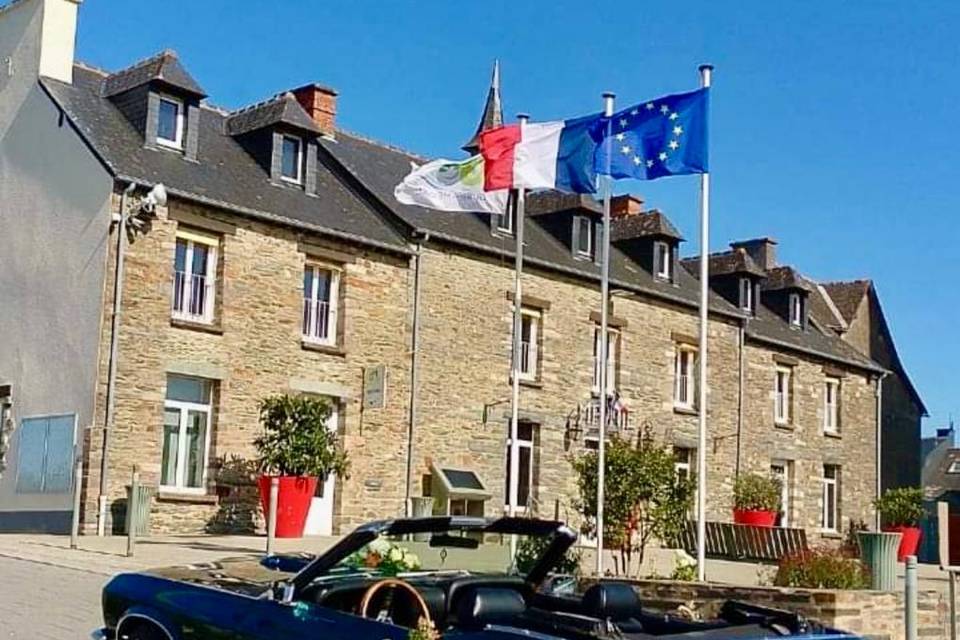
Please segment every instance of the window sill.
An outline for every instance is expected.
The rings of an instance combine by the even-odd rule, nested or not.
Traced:
[[[174,327],[179,328],[198,331],[218,335],[223,335],[223,328],[218,324],[208,323],[178,318],[171,318],[170,324]]]
[[[676,414],[694,416],[698,416],[699,412],[696,408],[674,405],[673,412]]]
[[[826,437],[837,439],[842,439],[842,436],[840,432],[836,431],[823,431],[823,435]]]
[[[788,431],[795,431],[795,425],[791,423],[787,423],[775,422],[774,427],[779,430]]]
[[[346,352],[341,346],[335,345],[328,345],[316,343],[305,340],[301,340],[301,346],[303,350],[318,352],[342,357],[346,357]]]
[[[840,532],[832,530],[820,530],[820,534],[822,538],[831,539],[843,539],[843,535]]]
[[[520,386],[528,387],[531,388],[542,389],[543,385],[542,381],[535,379],[525,379],[521,377],[519,381]]]
[[[183,493],[174,491],[162,490],[156,496],[157,502],[172,503],[206,504],[215,505],[219,503],[219,497],[214,494],[188,493]]]

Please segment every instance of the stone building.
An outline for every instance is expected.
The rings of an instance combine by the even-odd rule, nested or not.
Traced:
[[[419,157],[336,128],[336,91],[312,83],[231,113],[206,104],[204,91],[172,52],[164,52],[111,74],[73,61],[72,46],[49,47],[49,41],[72,43],[77,5],[70,0],[23,0],[0,11],[0,43],[19,42],[8,54],[27,75],[16,76],[17,100],[0,112],[0,197],[3,222],[34,255],[17,255],[0,276],[0,327],[20,340],[17,351],[0,351],[0,389],[6,389],[10,432],[6,471],[0,477],[0,527],[61,530],[69,518],[69,470],[74,441],[83,455],[82,522],[89,532],[106,504],[105,526],[121,515],[131,466],[139,465],[144,481],[156,491],[151,517],[156,531],[241,530],[256,526],[259,516],[234,476],[246,474],[258,431],[257,401],[275,393],[298,392],[326,396],[336,407],[335,427],[352,461],[349,479],[324,482],[310,511],[310,533],[338,532],[368,519],[403,514],[411,498],[432,494],[444,469],[472,472],[488,496],[482,508],[489,516],[503,511],[507,486],[514,230],[512,215],[454,214],[400,205],[392,190]],[[711,256],[708,486],[710,519],[729,519],[732,482],[742,472],[778,473],[786,478],[782,523],[835,538],[853,521],[870,521],[877,482],[877,387],[886,368],[818,322],[811,281],[776,260],[772,240],[734,243],[730,252]],[[529,512],[574,518],[575,485],[568,458],[596,445],[600,210],[591,198],[544,192],[530,197],[526,210],[519,494]],[[645,432],[676,449],[678,472],[689,472],[696,450],[697,263],[680,259],[681,235],[662,211],[646,210],[640,198],[622,195],[615,200],[611,258],[611,375],[619,402],[612,429],[633,440]],[[126,259],[116,332],[113,326],[118,245]],[[24,321],[24,308],[42,311],[52,326],[42,333]],[[166,205],[153,207],[142,196],[160,182],[170,195]],[[366,400],[371,373],[386,378],[377,402]],[[499,92],[491,90],[483,120],[499,118]],[[132,215],[129,237],[118,243],[117,215]],[[57,385],[56,369],[69,374],[70,394],[57,396]],[[44,139],[44,162],[32,162],[32,136]],[[50,331],[62,331],[65,339],[51,352]],[[23,291],[56,292],[35,300]]]

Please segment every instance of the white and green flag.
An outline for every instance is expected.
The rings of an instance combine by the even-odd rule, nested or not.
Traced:
[[[400,203],[447,211],[505,213],[508,197],[508,190],[484,191],[484,160],[482,156],[477,155],[464,160],[438,159],[413,169],[395,189],[395,197]]]

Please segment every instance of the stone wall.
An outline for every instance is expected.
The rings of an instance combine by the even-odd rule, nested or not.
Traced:
[[[364,520],[403,513],[406,420],[409,394],[409,324],[411,281],[407,258],[364,251],[353,246],[303,236],[285,228],[246,221],[174,200],[128,248],[117,376],[116,426],[110,444],[110,502],[122,504],[132,465],[139,465],[145,485],[156,486],[159,480],[164,400],[168,373],[189,373],[215,380],[213,427],[210,446],[210,461],[235,455],[248,460],[254,456],[253,440],[259,432],[258,401],[271,394],[330,388],[340,397],[340,433],[352,460],[351,478],[338,486],[335,529],[348,528]],[[171,321],[173,264],[177,218],[221,232],[215,320],[211,326],[188,326]],[[342,349],[316,350],[301,345],[303,268],[306,258],[302,240],[344,254],[340,321],[344,323]],[[152,513],[155,532],[201,532],[218,519],[219,502],[211,463],[208,495],[158,495]],[[386,364],[388,389],[386,408],[360,410],[363,368]],[[102,431],[96,431],[89,461],[84,521],[94,524]],[[111,297],[108,293],[104,308],[97,424],[103,425]]]
[[[846,591],[819,589],[797,589],[770,587],[737,587],[724,585],[652,580],[629,581],[637,592],[645,608],[669,611],[681,605],[692,606],[704,618],[714,617],[724,601],[733,600],[792,611],[832,628],[857,634],[866,638],[881,640],[905,640],[903,593],[868,591]],[[949,606],[944,594],[935,590],[923,590],[918,593],[918,636],[922,638],[949,638]]]

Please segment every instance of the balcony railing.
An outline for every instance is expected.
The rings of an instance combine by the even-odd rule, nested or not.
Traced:
[[[323,300],[305,299],[303,313],[303,336],[305,340],[322,344],[334,344],[336,336],[335,332],[336,324],[336,309],[330,302]]]
[[[586,440],[598,440],[600,423],[600,398],[592,398],[585,403],[577,405],[567,418],[567,430],[575,438],[582,436]],[[608,436],[624,434],[630,427],[629,412],[616,399],[615,395],[608,399],[605,434]]]
[[[691,407],[693,403],[693,388],[691,376],[684,374],[678,376],[675,402],[678,406],[687,407]]]
[[[213,281],[204,274],[193,274],[177,270],[174,275],[173,316],[180,319],[209,321],[212,316],[210,306]]]
[[[530,360],[532,360],[531,345],[529,341],[521,341],[520,348],[520,370],[521,376],[528,377],[532,377],[535,372],[535,363]]]

